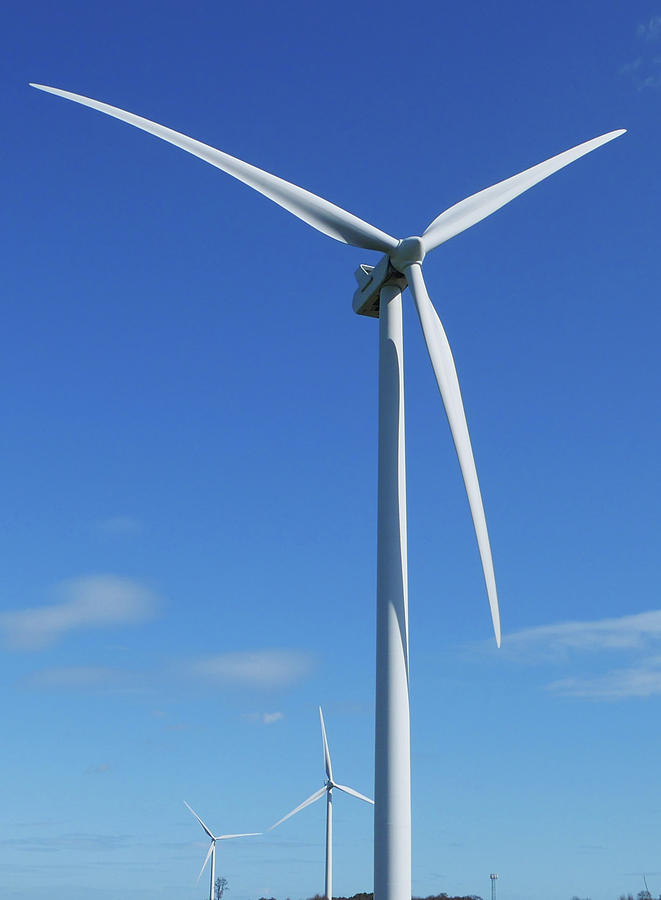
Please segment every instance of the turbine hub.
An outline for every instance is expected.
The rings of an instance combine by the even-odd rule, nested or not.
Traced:
[[[395,269],[403,273],[409,265],[422,263],[425,256],[425,251],[422,239],[421,237],[413,236],[400,241],[396,249],[390,256],[391,262]]]

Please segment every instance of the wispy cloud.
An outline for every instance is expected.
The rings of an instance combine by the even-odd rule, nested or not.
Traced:
[[[158,604],[156,596],[137,581],[112,575],[97,575],[73,579],[60,584],[57,591],[60,601],[49,605],[12,611],[0,614],[0,628],[8,645],[19,649],[38,650],[48,646],[72,631],[141,623],[152,617]]]
[[[652,41],[661,39],[661,14],[656,14],[651,17],[647,23],[638,24],[636,31],[637,36],[646,40]]]
[[[166,667],[145,665],[140,668],[133,667],[76,665],[47,667],[33,671],[19,680],[18,686],[24,689],[49,691],[139,694],[160,692],[165,684],[176,690],[198,690],[201,681],[213,688],[235,688],[261,690],[288,688],[298,683],[311,673],[314,663],[310,654],[294,650],[262,650],[239,653],[230,653],[204,657],[195,661],[173,660]],[[262,712],[246,713],[243,718],[270,726],[284,719],[284,713],[276,709]],[[164,711],[156,709],[150,714],[163,722],[165,728],[179,730],[190,727],[186,724],[170,723]]]
[[[233,686],[262,689],[287,687],[301,680],[312,670],[312,660],[309,654],[300,651],[288,650],[261,650],[259,651],[231,652],[207,657],[192,663],[190,669],[192,674],[209,682],[224,686]]]
[[[638,57],[634,60],[621,66],[619,71],[621,75],[630,78],[635,88],[639,91],[649,88],[661,88],[661,56],[656,56],[650,59],[646,59],[642,57]]]
[[[640,52],[635,59],[621,66],[619,70],[620,75],[629,79],[638,92],[648,88],[655,89],[661,89],[661,56],[658,51],[658,45],[661,41],[661,14],[655,14],[648,21],[637,26],[636,31]]]
[[[255,712],[242,714],[242,718],[248,721],[255,722],[259,722],[265,725],[273,724],[284,719],[284,713],[277,711],[275,712],[267,712],[259,713]]]
[[[643,698],[661,694],[661,655],[640,661],[630,666],[616,669],[595,677],[577,677],[558,680],[548,685],[548,689],[559,694],[577,697],[607,700],[614,700],[638,697]]]
[[[515,653],[522,652],[534,652],[537,657],[542,656],[546,658],[572,651],[590,651],[642,649],[650,645],[653,641],[661,639],[661,609],[622,617],[583,621],[572,621],[526,629],[507,636],[502,646]]]
[[[555,680],[546,686],[548,690],[559,695],[598,700],[616,700],[637,697],[649,697],[661,693],[661,609],[632,615],[588,621],[573,621],[523,630],[508,636],[502,645],[511,657],[528,662],[546,663],[551,662],[574,663],[582,668],[581,674]],[[605,669],[604,660],[617,656],[618,667]],[[584,673],[587,664],[593,671]],[[603,671],[594,672],[597,667]]]
[[[75,833],[69,833],[54,837],[50,837],[39,835],[23,838],[7,838],[0,840],[0,846],[30,852],[38,851],[55,852],[66,850],[86,851],[113,850],[121,849],[136,844],[133,836],[120,834],[106,835]]]
[[[110,772],[113,768],[107,763],[102,763],[97,765],[91,766],[85,769],[84,774],[87,775],[104,775]]]
[[[121,670],[108,667],[78,666],[66,666],[46,668],[32,673],[21,682],[24,687],[48,690],[98,691],[111,690],[128,686],[129,680],[128,673]]]
[[[101,520],[96,523],[97,530],[103,534],[114,536],[119,536],[141,534],[144,530],[144,526],[142,522],[133,516],[125,515],[116,515]]]

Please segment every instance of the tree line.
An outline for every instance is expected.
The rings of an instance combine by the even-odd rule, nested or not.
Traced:
[[[443,892],[436,895],[430,895],[423,898],[413,896],[412,900],[484,900],[478,895],[451,896]],[[661,900],[661,895],[656,899],[649,890],[644,890],[635,894],[621,894],[617,900]],[[223,877],[218,877],[215,883],[214,900],[223,900],[223,894],[229,890],[227,879]],[[348,897],[334,897],[333,900],[374,900],[373,893],[360,892]],[[306,900],[325,900],[324,896],[317,894]],[[590,898],[581,898],[573,895],[570,900],[590,900]],[[257,900],[276,900],[276,898],[261,897]]]
[[[424,898],[413,897],[412,900],[482,900],[482,897],[475,895],[451,896],[444,892],[436,895],[430,895]],[[374,900],[374,896],[372,892],[369,893],[361,892],[348,897],[334,897],[333,900]],[[323,895],[317,894],[306,900],[326,900]],[[259,898],[259,900],[276,900],[276,898]]]

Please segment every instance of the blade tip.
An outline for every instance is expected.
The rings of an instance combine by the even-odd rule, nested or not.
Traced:
[[[612,140],[617,138],[623,135],[627,132],[627,128],[619,129],[612,131],[606,135],[607,140]]]

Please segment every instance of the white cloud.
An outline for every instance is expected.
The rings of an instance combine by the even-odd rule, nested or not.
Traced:
[[[655,57],[650,63],[648,72],[640,81],[637,89],[642,90],[646,88],[661,88],[661,57]]]
[[[242,714],[241,718],[247,721],[263,723],[265,725],[269,725],[281,720],[284,719],[284,714],[278,711],[269,713],[265,712],[261,713],[256,712],[246,713]]]
[[[0,840],[0,846],[32,852],[36,849],[40,851],[53,852],[62,850],[89,851],[96,853],[100,851],[121,849],[135,844],[135,840],[132,836],[119,834],[101,835],[78,833],[70,833],[54,837],[50,837],[40,834],[33,837],[17,838],[7,838]]]
[[[650,58],[639,57],[632,61],[621,66],[619,70],[619,74],[630,79],[637,91],[642,91],[648,88],[657,88],[661,87],[661,57]]]
[[[53,689],[94,690],[116,688],[124,682],[124,673],[118,670],[107,667],[77,666],[54,667],[34,672],[24,680],[26,687],[44,689]]]
[[[647,23],[638,25],[636,32],[638,37],[648,40],[655,40],[661,38],[661,14],[658,14],[651,17]]]
[[[602,671],[563,678],[546,685],[548,690],[560,695],[599,700],[614,700],[638,697],[642,698],[661,694],[661,609],[632,615],[588,621],[568,622],[523,630],[508,636],[502,645],[516,657],[542,662],[579,658],[584,667],[586,658],[596,660]],[[619,667],[603,671],[604,654],[616,655]]]
[[[107,763],[102,763],[94,766],[90,766],[85,770],[84,775],[101,775],[106,774],[111,771],[112,767]]]
[[[299,681],[307,675],[311,669],[312,663],[309,654],[298,651],[272,650],[229,652],[205,658],[192,664],[191,670],[194,675],[220,685],[237,686],[253,688],[280,688],[288,686]]]
[[[639,56],[636,59],[624,64],[620,67],[619,72],[622,75],[634,75],[639,72],[643,64],[643,58]]]
[[[630,79],[636,90],[642,91],[648,88],[655,89],[661,89],[661,56],[653,56],[654,51],[658,49],[657,42],[661,40],[661,14],[656,14],[651,17],[648,22],[638,25],[636,32],[638,38],[643,42],[639,45],[641,55],[632,61],[620,67],[620,74]]]
[[[638,697],[643,698],[661,694],[661,655],[643,660],[629,667],[616,669],[596,677],[562,679],[552,683],[547,687],[551,691],[565,695],[593,699],[614,700]]]
[[[7,612],[0,614],[0,629],[3,633],[7,644],[20,649],[37,650],[48,646],[69,632],[82,629],[99,628],[143,622],[153,616],[157,603],[155,594],[134,580],[111,575],[98,575],[72,579],[61,584],[57,592],[61,597],[60,602],[49,605]]]
[[[588,621],[573,621],[523,630],[507,636],[503,643],[503,648],[514,651],[532,651],[538,656],[555,656],[566,651],[592,651],[642,649],[655,640],[661,639],[661,609],[627,616]]]
[[[98,521],[96,526],[99,531],[105,534],[113,536],[119,536],[137,534],[141,533],[144,529],[143,523],[136,518],[126,515],[117,515]]]

